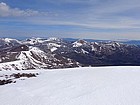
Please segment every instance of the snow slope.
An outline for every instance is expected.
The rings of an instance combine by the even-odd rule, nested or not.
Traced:
[[[27,79],[23,81],[17,81],[17,83],[0,86],[0,101],[1,105],[139,105],[140,101],[140,67],[121,67],[117,66],[119,67],[94,67],[74,68],[70,69],[52,70],[38,70],[36,71],[40,74],[38,77],[34,78]],[[0,74],[5,73],[7,72],[5,71],[0,71]]]

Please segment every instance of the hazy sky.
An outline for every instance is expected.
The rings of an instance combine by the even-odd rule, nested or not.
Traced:
[[[49,37],[53,36],[58,37],[81,38],[104,39],[140,39],[140,0],[0,0],[0,37]]]

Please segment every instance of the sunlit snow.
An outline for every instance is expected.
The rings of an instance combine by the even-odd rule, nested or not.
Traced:
[[[37,71],[40,75],[36,77],[23,80],[20,80],[15,83],[0,86],[0,104],[3,105],[138,105],[140,102],[140,67],[121,67],[117,66],[119,67],[86,67],[66,69],[46,70],[34,70],[31,72]],[[8,73],[13,71],[0,71],[0,75]],[[20,71],[23,72],[30,72],[32,71]]]

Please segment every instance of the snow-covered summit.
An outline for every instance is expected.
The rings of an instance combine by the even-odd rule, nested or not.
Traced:
[[[21,44],[21,42],[15,39],[7,38],[0,38],[0,46],[5,45],[16,45]]]
[[[46,40],[48,41],[53,41],[60,42],[62,40],[60,38],[52,37],[51,37]]]
[[[41,38],[33,38],[29,39],[25,39],[27,40],[23,41],[23,44],[28,44],[33,45],[45,42],[45,40]]]
[[[79,47],[83,45],[86,45],[87,43],[87,41],[83,40],[79,39],[81,40],[76,41],[73,43],[73,47]]]

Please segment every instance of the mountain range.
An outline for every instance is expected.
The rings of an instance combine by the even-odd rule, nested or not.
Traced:
[[[1,38],[0,41],[0,70],[17,70],[36,69],[41,68],[50,69],[65,68],[69,68],[83,66],[128,66],[126,65],[136,66],[140,65],[140,46],[137,44],[129,44],[126,42],[124,43],[120,41],[108,41],[110,40],[102,41],[83,40],[81,39],[76,40],[68,39],[50,38],[44,39],[46,38],[32,38],[24,40],[20,40],[7,38]]]

